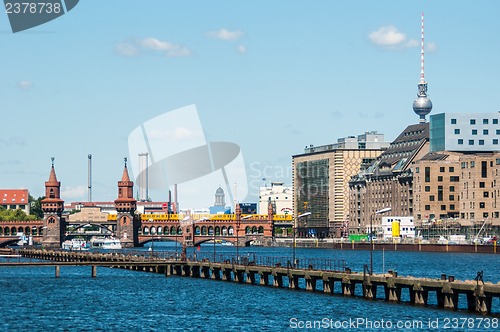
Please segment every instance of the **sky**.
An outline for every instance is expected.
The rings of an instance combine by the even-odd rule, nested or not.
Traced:
[[[304,153],[304,146],[334,144],[338,138],[376,131],[384,134],[387,141],[393,141],[407,125],[417,123],[419,117],[411,110],[420,76],[420,51],[421,13],[425,12],[425,76],[434,114],[446,112],[499,112],[500,59],[500,1],[342,1],[320,0],[259,1],[81,0],[77,6],[61,17],[29,30],[12,33],[6,13],[0,11],[0,105],[2,124],[0,135],[0,187],[5,188],[27,188],[34,197],[44,196],[44,183],[48,178],[53,157],[64,200],[70,202],[88,200],[88,154],[92,154],[92,200],[111,201],[117,198],[117,183],[121,178],[125,157],[129,158],[131,177],[137,159],[130,155],[129,136],[138,127],[166,113],[193,105],[198,113],[184,129],[177,125],[178,140],[190,136],[189,127],[204,131],[196,137],[204,144],[226,142],[239,145],[237,182],[230,175],[223,189],[234,192],[230,199],[242,202],[258,202],[258,187],[274,181],[291,185],[291,156]],[[195,183],[178,184],[180,207],[202,208],[212,205],[219,178]],[[166,190],[151,190],[150,199],[163,202],[169,198]],[[172,122],[187,122],[181,115]]]

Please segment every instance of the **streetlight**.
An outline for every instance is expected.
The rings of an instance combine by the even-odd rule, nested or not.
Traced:
[[[293,265],[295,268],[296,264],[296,257],[295,253],[296,243],[296,229],[297,227],[295,222],[296,220],[298,224],[299,219],[303,217],[311,215],[311,212],[305,212],[305,213],[298,215],[295,219],[293,225]]]
[[[370,273],[368,274],[372,275],[373,273],[373,231],[372,227],[373,219],[373,214],[370,219]],[[375,215],[380,214],[391,211],[391,208],[389,207],[385,208],[384,208],[375,212]]]

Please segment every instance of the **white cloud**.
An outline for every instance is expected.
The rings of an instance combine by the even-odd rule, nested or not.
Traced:
[[[61,197],[74,198],[80,198],[85,196],[87,192],[87,186],[79,185],[80,186],[72,187],[63,187],[61,191]]]
[[[244,32],[240,30],[231,31],[224,28],[223,28],[216,31],[211,31],[206,33],[206,35],[212,38],[228,41],[236,41],[240,39],[240,38],[244,36]]]
[[[402,32],[398,31],[398,29],[391,25],[383,26],[369,34],[369,38],[371,42],[375,45],[391,50],[400,50],[408,48],[420,47],[421,43],[420,40],[412,39],[408,40],[406,34]],[[436,45],[433,43],[426,43],[426,48],[431,52],[436,51]]]
[[[243,45],[238,45],[237,48],[238,53],[243,54],[245,54],[247,52],[247,48]]]
[[[398,31],[396,27],[392,26],[382,26],[377,30],[370,33],[369,38],[373,44],[383,46],[395,46],[400,45],[405,42],[406,38],[405,34]]]
[[[16,86],[21,90],[29,90],[33,85],[34,84],[30,81],[26,80],[22,80],[18,82],[17,82]]]
[[[180,44],[175,44],[152,37],[145,37],[147,38],[138,39],[128,42],[122,42],[115,45],[115,51],[120,55],[129,57],[136,56],[142,53],[141,50],[162,55],[169,57],[186,57],[192,55],[192,51]]]

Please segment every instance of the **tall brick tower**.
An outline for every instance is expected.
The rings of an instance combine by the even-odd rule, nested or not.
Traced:
[[[114,201],[117,212],[117,219],[116,236],[120,241],[123,247],[134,247],[138,242],[138,229],[139,225],[138,221],[135,217],[136,205],[136,201],[133,197],[133,182],[130,180],[127,168],[127,158],[123,158],[125,163],[121,181],[118,181],[118,198]]]
[[[61,244],[64,239],[65,227],[65,222],[62,217],[62,213],[64,209],[64,202],[60,197],[60,183],[57,179],[54,167],[54,158],[52,158],[52,165],[49,180],[45,184],[45,197],[41,202],[41,206],[43,213],[44,226],[43,233],[42,244],[44,247],[55,248],[60,248]]]

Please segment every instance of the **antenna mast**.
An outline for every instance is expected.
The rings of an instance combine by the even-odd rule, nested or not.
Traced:
[[[422,12],[421,25],[421,78],[421,82],[425,82],[424,73],[424,12]]]

